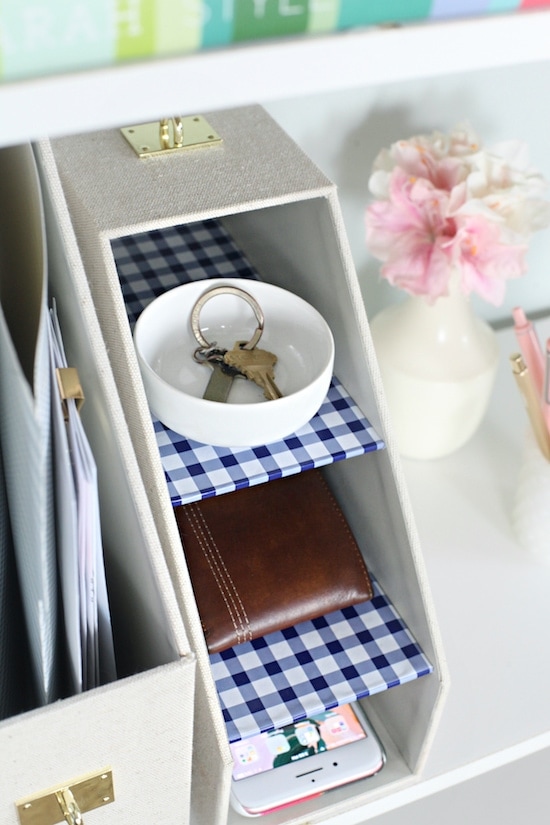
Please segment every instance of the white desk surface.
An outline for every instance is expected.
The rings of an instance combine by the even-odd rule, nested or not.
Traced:
[[[550,746],[550,568],[529,555],[516,540],[510,518],[523,444],[529,422],[509,367],[508,356],[518,348],[512,329],[499,332],[501,360],[490,407],[477,435],[463,448],[447,458],[430,461],[402,460],[417,523],[450,673],[450,690],[422,777],[417,784],[356,811],[356,816],[331,819],[331,825],[353,825]],[[542,343],[550,334],[550,321],[535,323]]]
[[[423,548],[450,673],[451,688],[425,772],[425,779],[439,777],[440,788],[550,745],[550,567],[533,558],[519,544],[513,532],[510,518],[523,443],[528,428],[527,417],[509,367],[508,354],[519,349],[512,330],[499,332],[502,356],[491,405],[481,428],[468,445],[449,457],[429,462],[404,460],[404,469]],[[535,323],[543,343],[550,333],[550,321]]]

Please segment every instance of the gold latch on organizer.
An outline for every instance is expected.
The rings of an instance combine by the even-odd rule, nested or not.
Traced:
[[[207,146],[218,145],[222,142],[222,138],[213,129],[205,118],[200,115],[193,116],[166,118],[150,123],[121,128],[121,132],[137,154],[141,158]]]
[[[21,825],[56,825],[65,821],[71,825],[83,825],[82,814],[106,805],[114,801],[114,790],[112,772],[110,767],[98,773],[90,774],[73,781],[69,784],[51,789],[21,800],[16,803]]]
[[[66,401],[69,399],[75,399],[77,410],[80,410],[85,400],[78,373],[77,368],[70,367],[56,368],[56,375],[58,387],[63,407],[65,420],[68,420],[67,406]]]

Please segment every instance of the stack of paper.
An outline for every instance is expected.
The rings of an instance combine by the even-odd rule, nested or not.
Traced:
[[[0,224],[0,674],[0,718],[27,708],[31,703],[40,705],[109,680],[115,677],[113,646],[103,560],[96,469],[74,400],[62,401],[57,386],[57,369],[67,367],[56,313],[49,314],[46,242],[40,185],[31,146],[17,146],[0,150],[0,192],[9,209],[3,209]],[[29,684],[34,694],[30,703],[27,699]]]
[[[116,672],[102,545],[96,465],[77,408],[83,395],[77,383],[77,392],[73,394],[62,377],[68,373],[74,375],[67,363],[55,305],[50,311],[50,339],[54,465],[56,473],[56,512],[58,528],[58,560],[72,687],[74,692],[88,689],[115,678]]]

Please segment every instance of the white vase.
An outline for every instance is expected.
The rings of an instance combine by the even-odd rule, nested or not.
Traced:
[[[489,402],[498,363],[498,351],[495,333],[485,321],[476,316],[467,298],[453,285],[450,295],[438,299],[431,305],[422,297],[411,297],[382,311],[372,321],[371,328],[391,418],[400,452],[408,458],[431,459],[450,454],[466,443],[478,428]]]

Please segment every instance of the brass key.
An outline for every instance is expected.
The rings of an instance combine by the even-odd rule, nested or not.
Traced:
[[[273,369],[278,360],[276,355],[265,350],[256,348],[248,349],[243,347],[243,342],[236,342],[232,350],[228,350],[224,355],[224,361],[227,365],[237,369],[249,379],[258,385],[262,389],[267,400],[273,400],[283,397],[275,382]]]
[[[194,354],[194,359],[199,363],[209,365],[213,370],[203,395],[203,399],[218,402],[226,402],[228,398],[234,378],[239,377],[246,377],[240,370],[225,363],[224,356],[226,350],[212,347],[207,350],[198,347]]]

